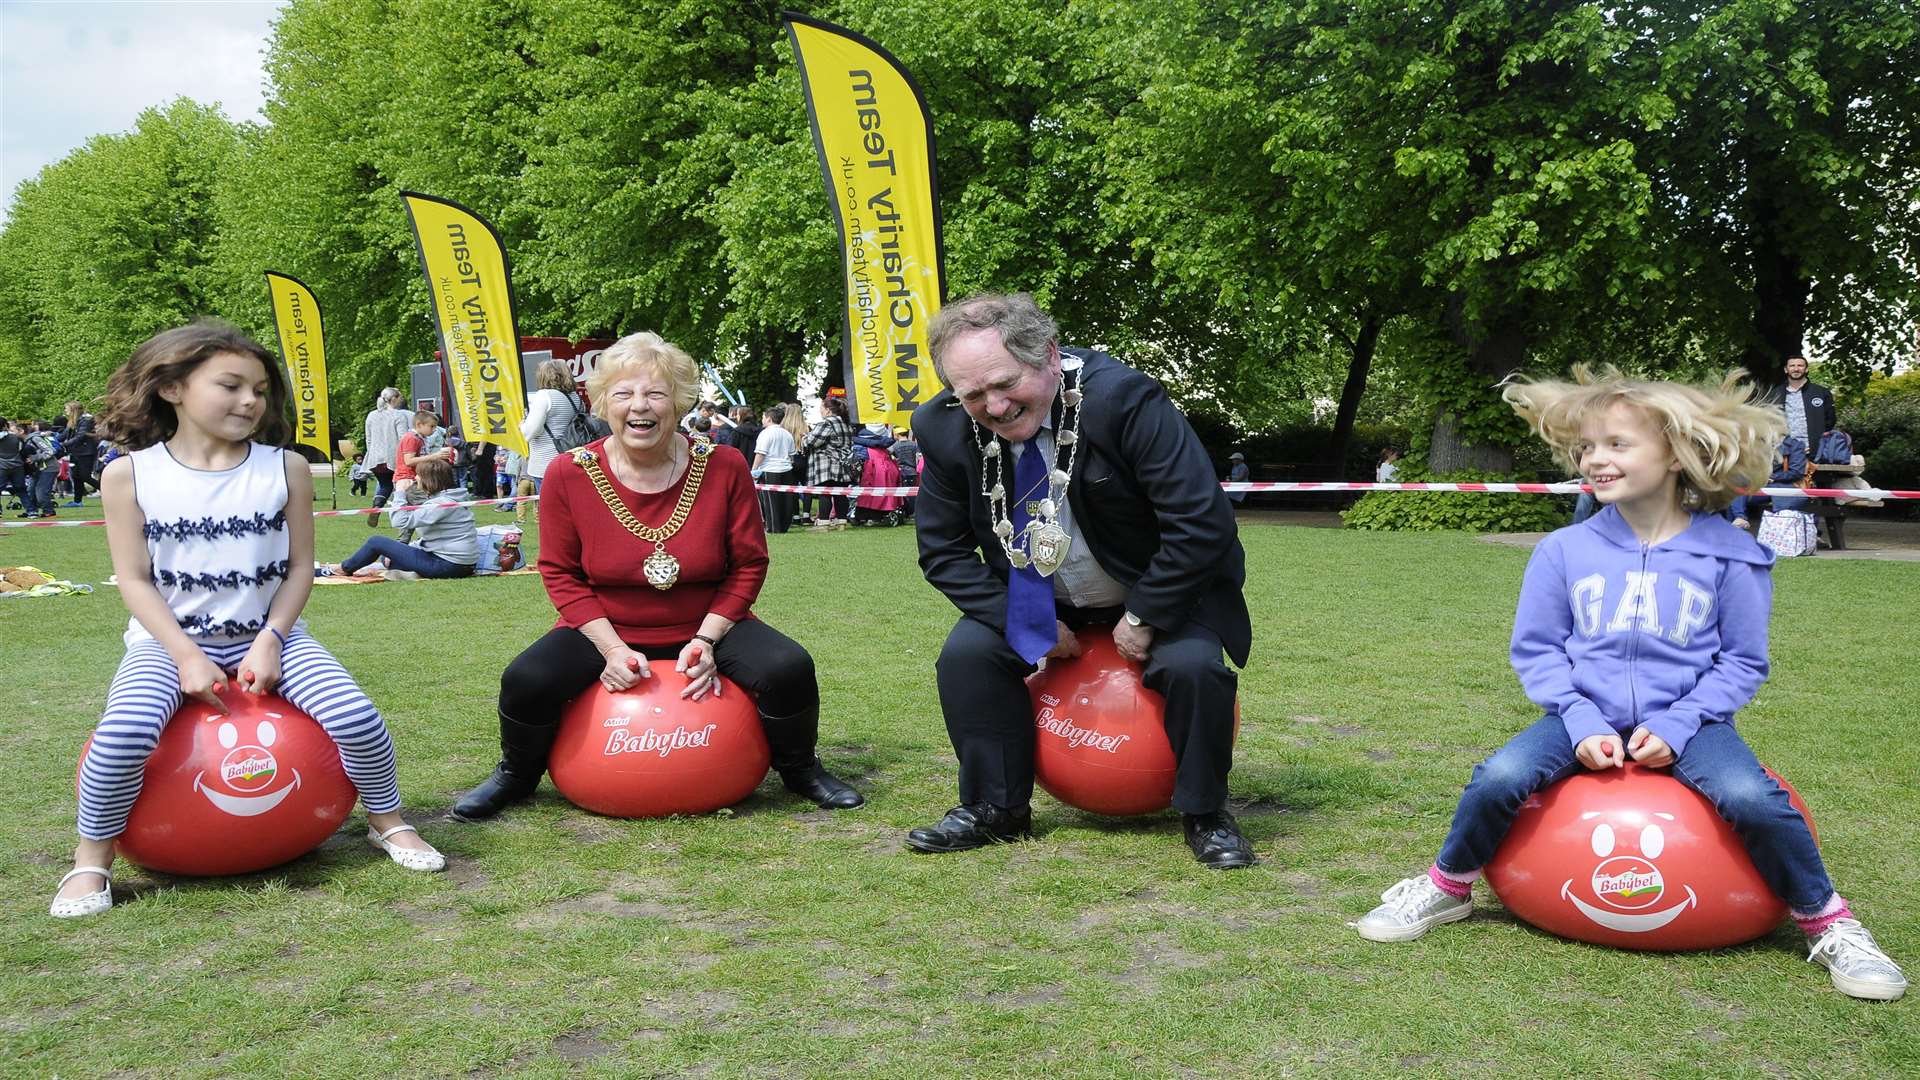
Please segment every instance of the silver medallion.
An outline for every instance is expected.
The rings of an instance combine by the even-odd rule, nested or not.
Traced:
[[[1065,560],[1070,547],[1070,536],[1056,524],[1047,522],[1034,525],[1029,532],[1028,553],[1035,568],[1042,576],[1051,576]]]

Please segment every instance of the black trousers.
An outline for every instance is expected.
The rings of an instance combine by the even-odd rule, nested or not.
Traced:
[[[1020,658],[995,629],[963,616],[952,630],[936,664],[937,684],[947,728],[959,761],[959,793],[962,804],[989,803],[1006,809],[1028,805],[1034,785],[1034,715],[1024,679],[1037,669]],[[1175,631],[1156,633],[1143,676],[1144,685],[1165,697],[1165,726],[1177,764],[1173,805],[1185,814],[1210,813],[1224,808],[1232,754],[1237,674],[1224,663],[1222,642],[1209,630],[1191,622]],[[1073,627],[1095,622],[1064,606],[1059,617]]]
[[[820,698],[813,660],[803,647],[761,621],[749,619],[737,623],[714,651],[717,670],[753,696],[777,769],[806,767],[815,761]],[[556,627],[519,654],[503,672],[498,707],[502,719],[536,727],[557,726],[568,703],[595,684],[606,662],[592,642],[577,629]],[[668,646],[631,647],[654,661],[675,661],[684,643]]]
[[[760,493],[763,512],[763,524],[769,533],[785,533],[789,530],[793,516],[796,494],[789,492],[769,491]],[[763,475],[762,480],[768,483],[787,484],[789,473]]]
[[[94,476],[97,463],[97,456],[87,456],[71,455],[69,459],[73,498],[79,500],[84,498],[89,489],[97,492],[99,488]]]
[[[844,495],[820,494],[813,496],[816,520],[845,519],[850,518],[851,497]],[[844,481],[823,480],[816,486],[829,487],[849,487],[854,485]]]

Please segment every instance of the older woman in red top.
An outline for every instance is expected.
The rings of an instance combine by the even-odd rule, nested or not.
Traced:
[[[503,760],[489,778],[454,804],[453,815],[466,821],[487,818],[533,793],[541,780],[564,706],[596,681],[618,691],[650,676],[649,661],[671,661],[689,676],[688,697],[717,693],[720,673],[754,694],[775,767],[787,788],[830,810],[862,805],[856,790],[826,771],[815,754],[820,699],[812,658],[801,646],[753,616],[751,609],[765,579],[768,561],[755,488],[742,457],[690,442],[674,425],[694,403],[698,371],[687,353],[648,332],[625,337],[605,352],[587,385],[594,412],[612,424],[612,435],[554,460],[543,482],[539,566],[548,592],[560,616],[557,626],[511,661],[503,675],[499,703]]]

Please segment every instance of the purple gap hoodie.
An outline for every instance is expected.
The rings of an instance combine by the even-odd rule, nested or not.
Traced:
[[[1530,700],[1562,720],[1572,743],[1614,732],[1626,737],[1641,725],[1668,743],[1677,758],[1703,723],[1729,721],[1766,680],[1773,552],[1718,515],[1695,513],[1685,532],[1654,547],[1644,546],[1618,511],[1610,506],[1585,521],[1550,533],[1534,550],[1523,579],[1511,644],[1511,662]]]

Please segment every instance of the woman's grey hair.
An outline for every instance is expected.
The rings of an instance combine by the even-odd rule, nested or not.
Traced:
[[[397,407],[403,399],[400,390],[394,387],[386,387],[380,393],[378,399],[379,404],[383,407]]]
[[[1058,325],[1027,293],[1009,294],[977,294],[945,306],[935,316],[929,328],[929,349],[936,373],[945,384],[944,361],[947,350],[961,336],[984,329],[996,329],[1007,352],[1024,365],[1037,369],[1047,367],[1052,346],[1058,341]]]

